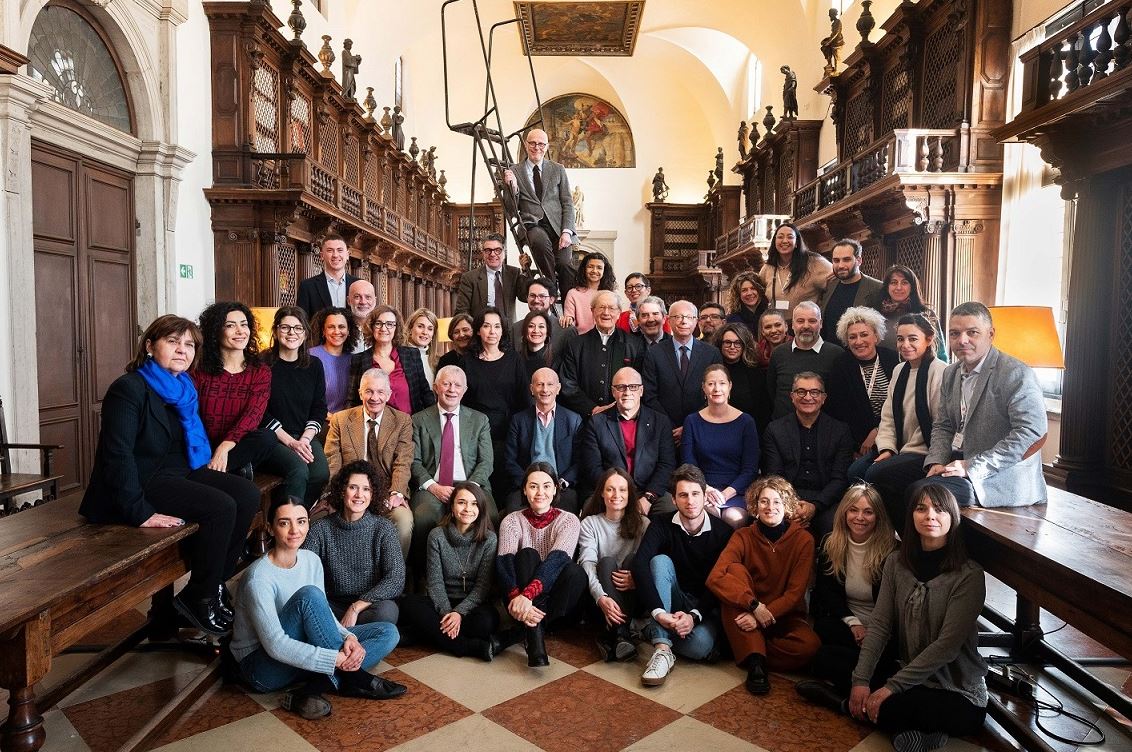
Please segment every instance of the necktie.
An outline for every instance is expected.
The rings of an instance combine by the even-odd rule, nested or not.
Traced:
[[[452,421],[454,413],[444,412],[445,422],[442,432],[440,456],[437,481],[441,486],[451,486],[453,482],[453,471],[455,447],[454,432]]]
[[[686,377],[689,369],[690,362],[688,352],[689,348],[686,346],[680,346],[680,355],[679,366],[682,377]]]
[[[375,420],[371,419],[367,421],[369,428],[367,439],[367,460],[372,464],[376,466],[380,455],[378,444],[378,439],[379,423]]]
[[[502,278],[502,269],[499,271],[494,273],[494,306],[502,311],[505,305]]]
[[[536,196],[541,200],[543,193],[543,186],[540,169],[537,165],[533,167],[533,180]]]

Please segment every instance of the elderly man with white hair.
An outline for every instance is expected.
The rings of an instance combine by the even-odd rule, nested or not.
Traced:
[[[562,385],[560,402],[584,418],[611,408],[614,403],[611,390],[614,375],[625,366],[640,369],[643,353],[643,346],[640,339],[616,327],[620,311],[619,299],[614,292],[600,291],[592,297],[591,308],[594,314],[595,327],[584,334],[568,340],[559,369]]]
[[[768,386],[773,398],[774,407],[773,418],[780,418],[793,412],[793,407],[790,397],[794,376],[802,372],[813,372],[825,378],[830,372],[835,361],[844,351],[842,347],[823,340],[821,335],[822,323],[822,311],[816,303],[805,301],[794,307],[791,323],[795,338],[789,347],[783,346],[774,350],[767,370]]]
[[[704,341],[696,339],[694,335],[698,319],[697,306],[686,300],[678,300],[669,307],[668,319],[672,334],[668,341],[648,349],[643,361],[642,372],[645,402],[651,408],[666,415],[673,427],[674,440],[679,441],[685,417],[706,405],[706,399],[702,385],[704,371],[710,365],[723,362],[720,351],[714,346]]]

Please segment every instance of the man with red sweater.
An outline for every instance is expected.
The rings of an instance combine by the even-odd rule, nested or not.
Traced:
[[[641,635],[654,645],[654,653],[642,675],[644,686],[661,686],[674,666],[676,653],[695,660],[709,659],[718,653],[716,646],[720,630],[719,602],[705,584],[707,577],[731,536],[733,528],[709,517],[704,507],[707,484],[702,472],[694,466],[686,464],[677,468],[671,476],[674,500],[678,511],[670,520],[653,522],[646,531],[631,566],[640,601],[651,616]]]

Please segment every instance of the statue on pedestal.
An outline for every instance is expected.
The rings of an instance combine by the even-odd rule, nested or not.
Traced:
[[[394,112],[392,130],[392,135],[394,143],[399,151],[404,151],[405,147],[405,137],[403,129],[403,123],[405,119],[400,106],[394,106]]]
[[[715,157],[715,165],[714,172],[718,182],[722,183],[723,179],[724,165],[724,155],[722,147],[718,147]]]
[[[749,135],[749,128],[746,121],[741,120],[737,136],[740,159],[746,159],[751,146]]]
[[[783,97],[784,120],[791,120],[796,118],[798,114],[797,85],[797,76],[788,65],[784,65],[780,68],[780,72],[784,74]]]
[[[840,63],[841,50],[845,43],[843,32],[842,22],[838,16],[838,10],[830,7],[829,14],[831,25],[831,34],[820,41],[820,49],[826,61],[824,69],[827,76],[837,75],[837,69]]]
[[[435,146],[430,146],[427,151],[423,151],[421,155],[421,161],[422,165],[429,176],[434,179],[437,177],[435,163],[437,147]]]
[[[667,186],[663,172],[663,167],[658,167],[658,171],[654,176],[652,180],[653,202],[664,202],[669,194],[669,187]]]
[[[362,57],[352,53],[352,39],[346,38],[343,43],[344,47],[341,60],[342,64],[342,78],[341,82],[344,97],[351,100],[355,98],[356,88],[356,84],[355,77],[359,70]]]
[[[584,228],[585,224],[584,215],[584,203],[585,197],[580,185],[575,185],[572,191],[571,197],[575,212],[575,224],[577,228]]]

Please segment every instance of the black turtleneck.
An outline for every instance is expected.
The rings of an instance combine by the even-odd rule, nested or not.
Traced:
[[[777,542],[788,529],[790,522],[788,518],[784,517],[782,521],[776,526],[772,527],[765,524],[760,520],[756,518],[756,522],[760,531],[772,543]]]

